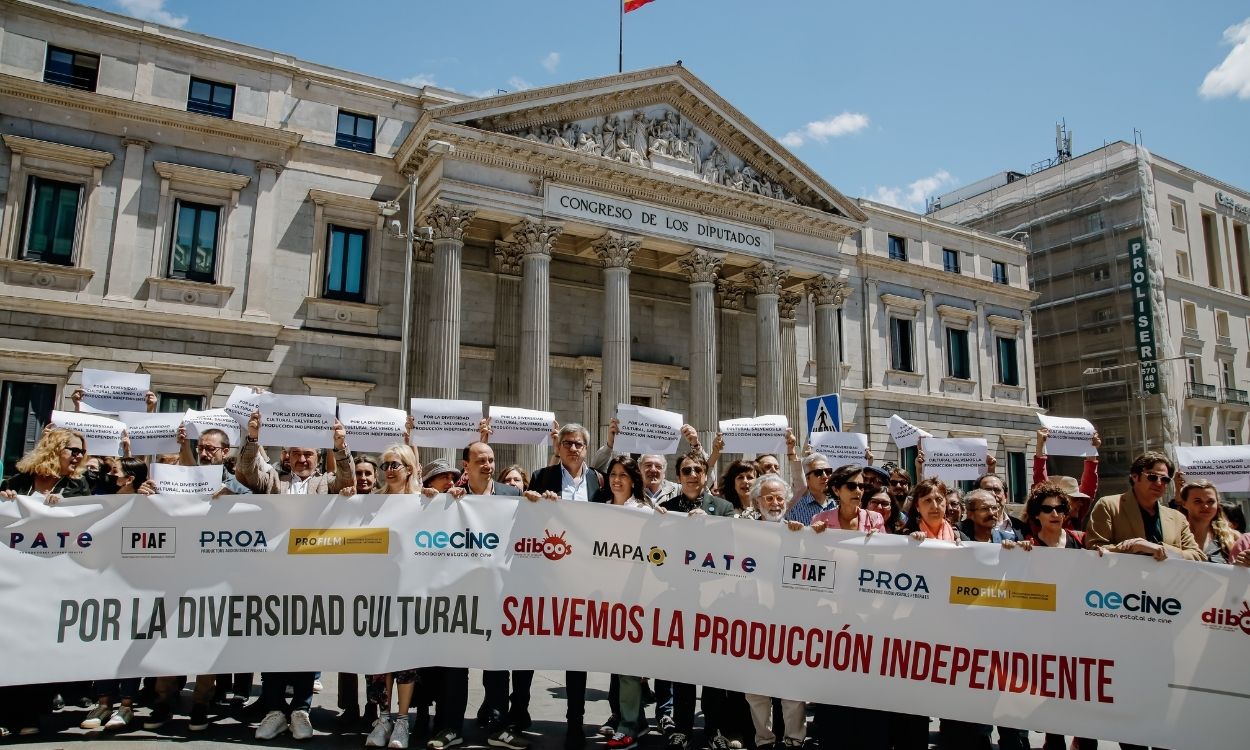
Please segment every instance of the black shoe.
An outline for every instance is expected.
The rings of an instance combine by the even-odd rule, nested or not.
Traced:
[[[369,701],[365,706],[363,716],[363,722],[372,727],[373,722],[378,718],[379,712],[378,704]]]
[[[205,730],[209,727],[208,708],[205,704],[193,704],[190,714],[188,726],[189,731],[196,732],[200,732]]]
[[[143,728],[146,730],[152,730],[159,729],[172,718],[172,711],[169,705],[165,703],[160,703],[153,708],[150,714],[143,722]]]
[[[610,738],[616,734],[617,728],[621,721],[621,717],[613,712],[609,717],[605,723],[599,728],[598,733],[603,736]]]
[[[245,723],[258,723],[268,713],[261,699],[258,698],[243,706],[241,710],[241,720]]]
[[[569,722],[565,738],[564,745],[565,750],[581,750],[584,746],[586,741],[586,737],[583,724],[580,722]]]
[[[360,710],[358,706],[350,706],[342,711],[342,713],[338,716],[336,721],[340,728],[347,729],[357,726],[360,722],[361,716]]]
[[[65,706],[65,700],[60,694],[56,694],[52,700],[52,712],[61,711]]]
[[[522,732],[528,729],[532,726],[532,720],[528,711],[523,712],[515,715],[509,713],[508,721],[508,725],[517,731]]]
[[[478,727],[483,729],[500,724],[501,720],[500,712],[485,705],[482,705],[477,712],[476,721]]]
[[[729,742],[721,733],[717,732],[708,742],[708,750],[729,750],[730,747]]]
[[[669,735],[665,746],[670,750],[688,750],[689,744],[687,736],[684,732],[675,731]]]

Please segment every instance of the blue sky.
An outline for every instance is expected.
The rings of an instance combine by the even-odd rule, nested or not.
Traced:
[[[1074,134],[1074,152],[1083,153],[1112,140],[1132,140],[1135,127],[1152,151],[1250,191],[1250,5],[1224,0],[1055,3],[962,0],[953,3],[814,0],[657,0],[625,17],[625,70],[669,64],[677,59],[843,192],[923,211],[925,195],[941,193],[1005,169],[1027,171],[1032,163],[1054,156],[1054,124],[1062,117]],[[419,0],[213,0],[95,0],[89,4],[359,72],[473,93],[536,87],[614,73],[617,68],[618,0],[461,0],[454,2]]]

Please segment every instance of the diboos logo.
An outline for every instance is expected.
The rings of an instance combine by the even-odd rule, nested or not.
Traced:
[[[25,553],[43,556],[62,554],[78,554],[92,545],[92,535],[88,532],[52,531],[32,530],[20,532],[9,532],[9,547]]]
[[[536,557],[541,556],[553,561],[558,561],[573,553],[573,546],[564,539],[566,531],[561,531],[558,535],[548,530],[544,530],[544,538],[529,537],[518,540],[514,546],[514,551],[517,555],[527,557]]]
[[[785,556],[783,560],[782,573],[782,586],[788,588],[830,591],[834,589],[835,562],[831,560]]]
[[[909,598],[926,599],[930,598],[930,590],[924,576],[918,573],[902,572],[861,568],[858,575],[858,587],[860,592]]]
[[[684,556],[684,564],[695,568],[699,572],[742,578],[755,572],[757,565],[755,558],[748,556],[738,556],[731,554],[700,553],[687,549]]]
[[[176,550],[176,529],[172,527],[122,527],[121,552],[122,557],[141,557],[164,558],[174,557]]]
[[[1055,584],[1022,581],[968,578],[951,576],[949,603],[966,605],[1044,611],[1056,611],[1057,588]]]
[[[649,549],[640,545],[594,540],[592,550],[592,556],[603,558],[625,560],[638,563],[649,563],[655,566],[661,566],[665,563],[667,556],[666,550],[657,546],[650,546]]]
[[[361,528],[315,529],[294,528],[289,531],[287,550],[288,554],[387,554],[389,550],[389,528]]]
[[[1250,636],[1250,603],[1242,601],[1242,610],[1238,612],[1227,608],[1212,608],[1205,611],[1200,617],[1205,627],[1215,630],[1230,632],[1239,632]]]
[[[417,532],[414,539],[417,550],[414,554],[418,556],[461,557],[490,557],[499,545],[499,535],[494,532],[476,532],[469,528],[450,532],[441,530],[435,531],[422,530]]]
[[[199,545],[201,553],[256,553],[269,551],[267,540],[263,530],[201,530],[199,534]]]
[[[1170,623],[1182,610],[1182,603],[1176,598],[1153,595],[1146,591],[1134,592],[1126,594],[1114,591],[1089,590],[1084,596],[1085,612],[1086,616],[1113,618],[1124,620]]]

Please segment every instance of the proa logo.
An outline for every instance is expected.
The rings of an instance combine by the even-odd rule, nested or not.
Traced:
[[[782,573],[782,587],[814,590],[833,590],[836,566],[833,560],[785,556],[783,560]]]
[[[858,587],[861,592],[911,598],[926,599],[930,598],[930,590],[924,575],[916,573],[861,568],[858,575]]]
[[[264,530],[244,530],[201,530],[199,536],[199,546],[202,553],[268,552],[268,544]]]
[[[657,546],[646,547],[627,543],[608,542],[600,540],[594,540],[592,550],[592,556],[603,558],[625,560],[640,563],[649,563],[655,566],[662,566],[667,558],[667,551]]]
[[[573,546],[565,540],[566,531],[561,531],[558,535],[548,530],[544,530],[544,538],[529,537],[518,540],[514,546],[514,552],[520,555],[535,557],[540,555],[548,560],[557,561],[573,553]]]
[[[176,527],[122,527],[121,551],[122,557],[172,557],[176,552]]]

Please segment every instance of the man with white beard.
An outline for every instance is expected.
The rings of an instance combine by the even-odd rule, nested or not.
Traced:
[[[755,479],[748,493],[753,506],[757,510],[761,521],[777,523],[783,522],[791,492],[789,484],[776,474],[765,474]],[[778,743],[772,728],[773,697],[747,693],[745,697],[750,709],[750,713],[755,732],[755,747],[761,750],[775,747]],[[803,747],[806,737],[806,702],[782,699],[781,704],[785,735],[783,742],[786,749]],[[805,527],[799,521],[784,521],[785,525],[793,531],[799,531]]]

